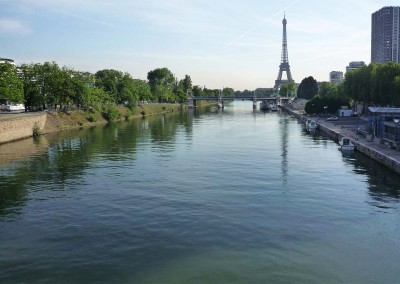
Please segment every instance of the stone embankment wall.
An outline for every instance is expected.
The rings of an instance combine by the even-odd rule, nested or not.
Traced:
[[[5,143],[33,136],[33,130],[35,126],[39,127],[40,132],[44,128],[46,121],[47,113],[32,113],[28,114],[5,114],[1,116],[0,123],[0,143]]]
[[[320,130],[326,134],[332,139],[336,142],[339,142],[342,137],[346,136],[355,146],[357,151],[362,153],[387,167],[400,175],[400,161],[392,156],[388,149],[383,146],[379,147],[370,142],[370,144],[361,141],[356,139],[350,135],[348,136],[327,126],[317,122]],[[305,123],[308,118],[304,116],[287,108],[284,108],[284,110],[293,115],[300,120]]]

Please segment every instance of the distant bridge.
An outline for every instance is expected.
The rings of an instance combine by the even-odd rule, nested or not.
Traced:
[[[285,104],[293,99],[293,97],[264,97],[246,96],[234,97],[236,96],[230,97],[232,96],[216,97],[197,97],[191,96],[193,97],[188,97],[187,102],[187,106],[190,107],[196,107],[197,105],[197,101],[220,101],[223,103],[224,101],[243,100],[247,100],[255,102],[262,101],[266,101],[270,103],[274,103],[277,105]]]

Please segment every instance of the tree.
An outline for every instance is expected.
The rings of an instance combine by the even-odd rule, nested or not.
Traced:
[[[311,76],[308,77],[303,79],[298,88],[297,92],[297,96],[298,98],[307,99],[307,100],[311,99],[318,94],[318,85],[316,80]]]
[[[336,113],[341,106],[348,106],[350,105],[348,101],[340,97],[331,97],[333,96],[327,97],[323,97],[315,96],[315,97],[306,103],[305,109],[306,113],[311,114],[316,114],[325,113],[325,111],[328,113]],[[324,108],[327,107],[327,109]]]
[[[22,81],[19,79],[17,71],[14,65],[7,63],[2,63],[0,66],[0,98],[16,103],[20,103],[24,102],[23,87]]]
[[[149,84],[145,81],[141,80],[134,80],[137,87],[139,98],[140,101],[151,101],[155,98],[153,98]]]
[[[189,75],[185,75],[185,77],[182,81],[182,83],[183,91],[192,90],[192,81],[190,76]]]
[[[374,63],[356,70],[347,73],[345,79],[343,88],[344,90],[344,94],[354,100],[354,101],[368,104],[383,105],[400,105],[399,94],[396,83],[397,76],[400,76],[400,64],[396,64],[392,62],[382,64]]]
[[[101,110],[103,105],[105,105],[109,100],[110,102],[110,97],[108,93],[103,90],[102,88],[94,87],[87,87],[89,88],[85,88],[82,98],[82,106],[86,108],[93,108],[97,110]]]
[[[118,102],[123,103],[129,106],[132,106],[138,101],[139,97],[139,90],[137,85],[134,80],[129,73],[125,73],[122,78],[119,84],[119,89],[120,89],[118,98]]]
[[[23,64],[17,68],[21,71],[21,78],[23,86],[23,94],[25,102],[26,109],[31,109],[36,110],[41,108],[45,103],[45,102],[40,92],[40,87],[37,81],[37,75],[34,64]]]
[[[99,88],[101,88],[108,93],[113,101],[119,103],[117,102],[122,102],[122,98],[121,94],[123,86],[122,86],[121,82],[124,76],[122,72],[112,69],[103,69],[105,70],[100,70],[95,73],[96,83],[95,81],[95,86]]]
[[[223,96],[234,96],[235,91],[233,90],[235,89],[231,88],[226,87],[224,88],[223,89]]]
[[[297,89],[296,83],[295,83],[291,82],[293,83],[282,84],[279,91],[279,96],[284,97],[291,97],[295,95],[296,93],[296,87]]]
[[[198,97],[202,96],[203,91],[200,86],[196,86],[198,85],[194,86],[192,90],[193,94],[193,96]]]
[[[149,72],[147,77],[152,93],[160,102],[165,101],[170,101],[173,97],[173,92],[176,82],[175,78],[170,70],[166,68],[159,68]]]
[[[328,82],[322,82],[319,88],[319,96],[322,97],[334,97],[338,96],[338,85]]]

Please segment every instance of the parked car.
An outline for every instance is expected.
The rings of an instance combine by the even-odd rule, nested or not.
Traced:
[[[337,121],[338,119],[338,117],[337,116],[333,116],[328,118],[327,117],[326,121]]]

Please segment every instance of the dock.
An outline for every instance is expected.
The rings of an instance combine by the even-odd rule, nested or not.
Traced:
[[[398,149],[394,149],[383,139],[374,137],[375,139],[367,135],[357,132],[357,128],[349,128],[341,125],[337,125],[334,121],[325,121],[324,118],[312,117],[306,116],[299,112],[286,107],[282,107],[283,110],[291,114],[301,121],[305,123],[307,119],[312,119],[316,121],[318,125],[318,129],[329,136],[333,141],[338,142],[343,137],[349,138],[351,142],[355,145],[357,151],[362,153],[387,167],[400,175],[400,152]]]

